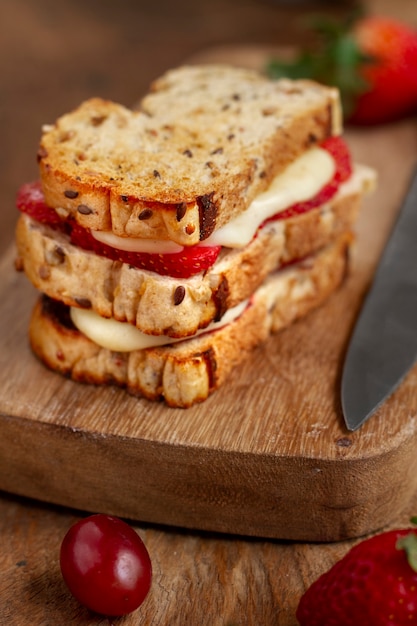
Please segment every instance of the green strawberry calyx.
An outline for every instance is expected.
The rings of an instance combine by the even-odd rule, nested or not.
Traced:
[[[405,551],[408,562],[413,571],[417,572],[417,536],[413,531],[397,539],[396,548]],[[417,524],[417,517],[411,518],[411,523]]]
[[[315,36],[315,43],[309,48],[301,50],[294,58],[288,61],[273,58],[269,60],[265,68],[268,76],[275,79],[284,78],[298,79],[303,78],[315,80],[321,83],[339,88],[345,118],[349,118],[355,109],[355,105],[359,96],[369,90],[370,86],[361,73],[361,68],[375,60],[361,51],[352,33],[354,24],[362,16],[356,12],[342,21],[333,20],[325,17],[316,19],[312,24],[311,28]]]

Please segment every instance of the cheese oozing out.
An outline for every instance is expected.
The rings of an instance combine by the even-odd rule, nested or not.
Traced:
[[[173,338],[165,336],[157,336],[146,334],[127,322],[121,322],[111,318],[104,318],[90,309],[83,309],[75,307],[70,307],[70,316],[77,329],[99,346],[117,352],[129,352],[135,350],[142,350],[147,348],[166,345],[193,338],[204,333],[222,328],[239,317],[248,305],[248,299],[232,308],[227,310],[220,321],[211,323],[207,328],[201,329],[190,337],[182,338]]]
[[[170,240],[159,240],[135,238],[129,238],[121,237],[107,231],[91,231],[94,238],[102,243],[118,249],[131,252],[164,254],[181,252],[184,248],[180,245]]]
[[[333,158],[326,149],[315,147],[304,153],[288,166],[283,172],[276,176],[267,190],[256,197],[245,211],[218,229],[207,239],[199,245],[204,246],[222,246],[232,248],[243,248],[251,241],[259,227],[265,220],[281,212],[294,204],[311,199],[333,178],[335,171],[335,163]],[[110,232],[91,231],[94,238],[112,247],[133,252],[168,253],[179,252],[184,248],[173,242],[119,237]]]
[[[269,188],[254,199],[248,209],[216,231],[205,241],[205,245],[220,245],[233,248],[240,248],[246,246],[252,239],[261,224],[267,219],[285,210],[294,204],[311,199],[333,178],[336,166],[333,158],[327,150],[315,147],[304,153],[287,167],[284,172],[274,178]]]

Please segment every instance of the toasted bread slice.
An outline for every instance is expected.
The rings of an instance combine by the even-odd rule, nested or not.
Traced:
[[[98,384],[114,384],[126,387],[130,393],[153,400],[164,399],[169,406],[185,408],[204,400],[225,381],[230,372],[249,355],[254,348],[267,339],[270,334],[284,328],[319,305],[341,284],[347,269],[348,253],[352,238],[349,234],[343,234],[332,244],[299,264],[279,271],[269,277],[254,294],[249,304],[239,318],[221,329],[167,346],[121,353],[102,348],[90,340],[73,326],[68,315],[68,307],[45,296],[40,297],[33,311],[30,327],[30,340],[33,351],[48,367],[77,381]]]
[[[336,90],[308,81],[273,81],[252,70],[217,65],[183,66],[171,71],[154,83],[151,93],[145,97],[137,111],[132,111],[118,104],[97,98],[91,99],[44,129],[38,153],[42,183],[47,204],[60,210],[60,215],[72,215],[82,226],[96,230],[111,230],[118,236],[171,240],[181,245],[194,245],[210,236],[212,232],[246,209],[256,195],[267,189],[273,178],[306,149],[341,131],[340,99]]]
[[[20,265],[36,288],[53,298],[72,306],[90,307],[103,317],[110,317],[136,325],[143,332],[156,335],[163,334],[173,337],[186,337],[205,327],[212,321],[220,318],[224,312],[252,295],[269,273],[280,266],[314,253],[346,230],[351,230],[355,221],[362,196],[374,180],[373,172],[363,166],[357,167],[351,179],[343,185],[330,203],[301,215],[267,224],[244,250],[224,249],[214,266],[206,272],[185,280],[163,276],[102,257],[71,245],[67,237],[25,216],[20,218],[17,228],[16,239]],[[185,294],[179,303],[176,297],[179,288]]]

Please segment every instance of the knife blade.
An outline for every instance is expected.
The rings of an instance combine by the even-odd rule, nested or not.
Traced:
[[[357,430],[397,388],[417,359],[417,167],[414,172],[403,204],[390,236],[381,256],[374,278],[359,315],[349,344],[342,373],[341,396],[342,411],[347,428],[352,431]]]

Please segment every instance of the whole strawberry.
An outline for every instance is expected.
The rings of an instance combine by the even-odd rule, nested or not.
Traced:
[[[358,96],[349,121],[364,124],[378,123],[396,119],[417,111],[417,31],[400,22],[388,18],[378,17],[369,17],[358,22],[353,32],[357,44],[362,53],[368,56],[369,60],[360,67],[360,71],[368,87]]]
[[[313,27],[315,38],[315,45],[310,49],[301,51],[294,61],[285,62],[275,59],[268,64],[267,71],[271,77],[310,78],[329,85],[335,86],[340,90],[345,119],[349,122],[364,125],[381,124],[399,119],[417,111],[417,29],[401,21],[382,16],[357,16],[344,22],[337,22],[324,19],[317,22]]]
[[[375,536],[356,545],[338,562],[311,585],[300,600],[296,615],[301,626],[397,626],[417,624],[417,530],[393,530]]]

